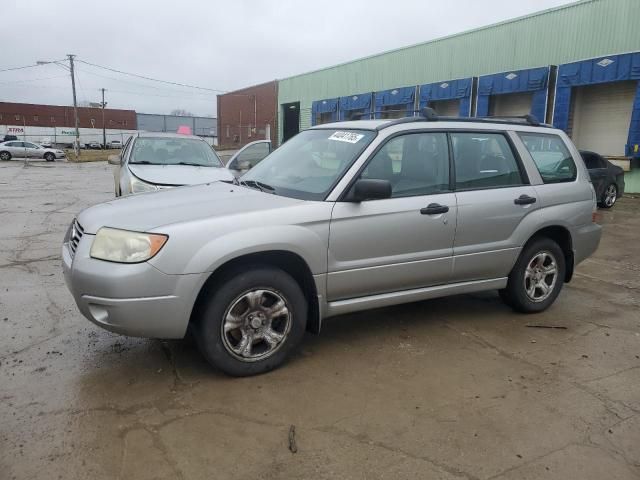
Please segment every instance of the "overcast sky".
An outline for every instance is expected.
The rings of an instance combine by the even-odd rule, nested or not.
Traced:
[[[150,77],[225,91],[309,71],[373,54],[467,30],[571,2],[567,0],[431,0],[177,0],[112,0],[102,3],[83,0],[3,0],[1,10],[3,43],[0,49],[0,70],[32,64],[39,60],[59,60],[71,53],[88,62]],[[77,63],[78,101],[100,101],[99,88],[104,87],[109,108],[128,108],[147,113],[165,113],[178,108],[202,115],[215,115],[215,93],[170,86],[134,78]],[[72,104],[69,74],[62,66],[47,65],[15,71],[0,72],[0,101],[57,104]]]

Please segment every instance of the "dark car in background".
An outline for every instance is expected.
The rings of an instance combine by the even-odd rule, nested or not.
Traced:
[[[620,167],[612,163],[597,153],[589,151],[580,151],[585,164],[587,168],[598,199],[598,205],[603,208],[611,208],[624,193],[625,182],[624,181],[624,170]]]

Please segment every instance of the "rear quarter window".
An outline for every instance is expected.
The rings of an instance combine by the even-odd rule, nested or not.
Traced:
[[[550,183],[573,182],[577,176],[577,168],[571,154],[563,141],[559,136],[551,134],[519,133],[519,135],[530,154],[545,184]]]

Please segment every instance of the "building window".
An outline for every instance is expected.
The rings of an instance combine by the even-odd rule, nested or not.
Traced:
[[[124,120],[123,125],[126,126],[127,126],[127,120]]]
[[[15,115],[15,117],[14,117],[16,121],[19,121],[20,119],[20,115]]]
[[[51,123],[55,123],[55,118],[56,117],[52,116],[50,118]]]
[[[251,137],[252,135],[252,128],[250,123],[248,126],[248,137]]]
[[[34,115],[33,118],[33,119],[35,122],[39,121],[39,117],[38,115]]]
[[[226,125],[226,137],[229,138],[230,138],[230,126],[228,125]]]

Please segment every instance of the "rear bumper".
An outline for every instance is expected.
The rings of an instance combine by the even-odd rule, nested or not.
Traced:
[[[63,270],[66,283],[73,296],[80,311],[88,320],[105,329],[117,333],[132,336],[155,338],[183,338],[186,332],[194,303],[206,278],[206,274],[178,275],[168,275],[161,272],[146,262],[138,264],[118,264],[89,258],[89,249],[93,235],[87,235],[82,238],[73,259],[68,243],[63,244],[62,253]]]
[[[590,256],[597,250],[601,239],[602,227],[595,223],[590,223],[576,229],[573,233],[574,265],[577,265]]]

